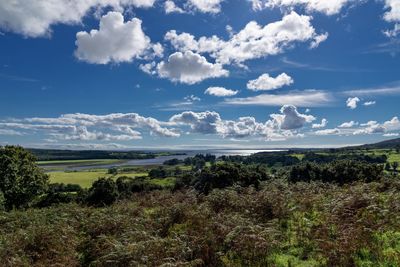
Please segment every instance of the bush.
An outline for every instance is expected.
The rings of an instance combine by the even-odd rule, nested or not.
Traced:
[[[94,182],[92,186],[89,190],[87,198],[87,202],[89,205],[96,206],[105,206],[109,205],[113,203],[117,200],[118,196],[118,189],[116,183],[110,178],[100,178]]]
[[[37,166],[35,157],[29,152],[21,147],[13,146],[7,146],[3,147],[0,147],[0,190],[4,197],[4,205],[7,211],[13,208],[27,207],[34,198],[45,192],[48,184],[48,176]]]
[[[345,160],[338,160],[327,164],[308,163],[297,165],[292,167],[289,173],[288,179],[290,182],[294,182],[305,181],[303,182],[316,181],[331,182],[341,184],[341,185],[357,181],[370,182],[379,180],[383,175],[383,165],[372,164],[364,162]]]

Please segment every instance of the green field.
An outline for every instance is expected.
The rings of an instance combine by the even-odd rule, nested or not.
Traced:
[[[124,160],[114,159],[86,159],[82,160],[64,160],[44,161],[37,161],[37,164],[40,165],[88,165],[95,165],[112,164],[121,162]]]
[[[101,177],[112,177],[116,179],[121,176],[137,177],[142,176],[147,176],[147,172],[135,172],[123,173],[115,175],[108,174],[106,170],[95,170],[93,171],[89,171],[67,172],[62,171],[52,172],[48,173],[50,177],[50,183],[78,184],[83,188],[87,188],[91,187],[92,183],[96,180]]]

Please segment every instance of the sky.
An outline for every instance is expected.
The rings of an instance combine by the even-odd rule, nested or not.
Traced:
[[[17,144],[28,147],[76,149],[197,149],[230,148],[256,149],[310,147],[335,147],[371,143],[398,137],[400,132],[399,110],[400,90],[400,0],[128,0],[13,0],[0,2],[0,145]]]

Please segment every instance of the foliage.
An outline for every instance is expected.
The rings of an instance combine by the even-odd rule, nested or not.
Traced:
[[[100,178],[94,182],[88,193],[87,200],[86,200],[89,205],[96,206],[104,206],[109,205],[113,203],[117,200],[118,196],[118,189],[116,184],[114,180],[110,178]]]
[[[333,184],[317,182],[300,183],[289,183],[283,180],[269,180],[261,183],[259,190],[237,186],[213,191],[207,196],[188,190],[174,192],[160,191],[137,193],[130,199],[102,208],[95,209],[75,204],[64,204],[43,209],[31,209],[24,211],[0,212],[0,257],[4,266],[215,266],[397,266],[400,261],[400,182],[393,178],[369,183],[358,182],[344,187]]]
[[[48,177],[35,163],[36,159],[31,153],[21,147],[13,146],[7,146],[3,147],[0,147],[0,190],[4,198],[4,205],[7,210],[14,208],[19,208],[28,206],[33,199],[45,191],[48,183]]]
[[[306,163],[294,166],[291,169],[288,176],[288,180],[292,182],[307,181],[316,181],[331,182],[341,184],[349,183],[357,181],[369,182],[379,180],[383,175],[383,166],[375,164],[371,164],[363,162],[346,160],[338,160],[327,164]]]

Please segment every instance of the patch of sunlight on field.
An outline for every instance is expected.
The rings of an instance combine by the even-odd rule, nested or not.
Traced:
[[[150,183],[164,187],[173,187],[175,185],[176,179],[175,177],[166,177],[168,178],[158,179],[153,179],[149,180]]]
[[[147,176],[147,173],[143,172],[137,173],[138,172],[128,173],[122,173],[115,175],[108,174],[106,171],[80,171],[76,172],[52,172],[48,173],[50,177],[50,183],[78,184],[83,188],[87,188],[91,187],[92,183],[101,177],[111,177],[115,179],[122,176],[135,177],[143,176]]]

